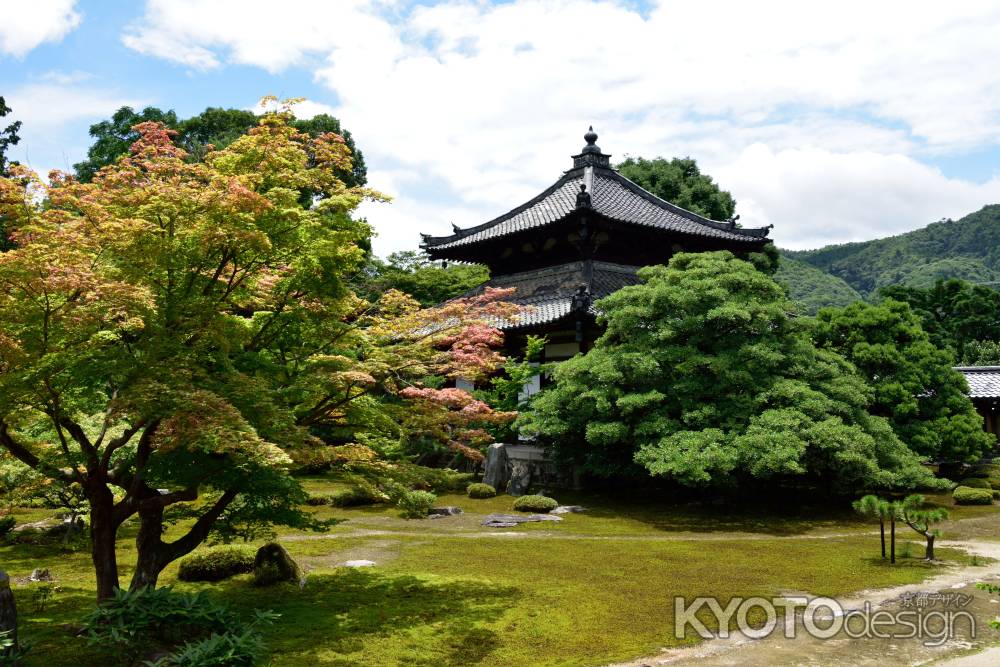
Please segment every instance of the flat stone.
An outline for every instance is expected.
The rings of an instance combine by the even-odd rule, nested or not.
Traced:
[[[376,565],[375,561],[367,560],[349,560],[344,563],[344,567],[371,567]]]
[[[570,513],[578,513],[585,512],[587,509],[581,506],[569,505],[560,505],[551,511],[550,514],[554,514],[558,515]]]
[[[524,515],[498,514],[491,514],[486,517],[481,525],[489,527],[512,527],[523,523],[548,521],[557,522],[562,520],[561,517],[555,516],[538,514]]]
[[[431,518],[438,518],[462,514],[462,510],[460,508],[453,506],[448,506],[444,507],[432,508],[428,510],[428,516]]]

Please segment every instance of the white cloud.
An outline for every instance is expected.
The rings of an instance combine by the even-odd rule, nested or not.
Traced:
[[[44,42],[57,42],[79,25],[82,16],[74,9],[76,0],[32,0],[28,2],[4,2],[2,20],[0,20],[0,52],[20,58]]]
[[[11,117],[24,123],[20,131],[21,140],[12,153],[14,158],[26,164],[43,176],[52,168],[70,170],[72,162],[84,156],[89,144],[87,129],[92,122],[109,117],[121,106],[142,107],[149,101],[94,86],[84,86],[79,83],[90,79],[88,75],[79,72],[69,75],[54,74],[42,76],[43,81],[23,85],[5,94],[6,102],[13,109]]]
[[[743,217],[773,220],[777,239],[794,246],[916,226],[997,200],[993,182],[980,186],[946,178],[917,160],[1000,144],[1000,39],[1000,1],[975,0],[959,3],[847,0],[831,5],[782,0],[752,2],[664,0],[645,14],[614,0],[515,0],[497,5],[471,0],[453,0],[432,6],[358,0],[339,2],[285,0],[280,11],[267,11],[268,3],[244,0],[147,0],[145,12],[123,39],[131,48],[195,68],[213,68],[228,63],[250,64],[274,73],[293,65],[310,67],[339,100],[334,110],[363,148],[375,188],[378,175],[392,173],[397,203],[368,212],[382,234],[376,247],[383,252],[415,245],[417,231],[445,232],[451,219],[462,226],[479,223],[533,196],[565,170],[589,123],[601,133],[600,145],[615,155],[692,155],[739,196]],[[840,224],[821,233],[798,216],[806,210],[837,210]],[[779,196],[767,196],[772,185],[753,171],[766,169],[782,179]],[[886,183],[877,170],[891,167],[910,178]],[[871,179],[847,179],[845,165],[871,172]],[[880,197],[870,184],[878,182],[892,191]]]
[[[746,148],[731,164],[718,168],[715,173],[731,190],[739,203],[742,223],[748,226],[775,224],[774,237],[778,245],[795,249],[815,248],[826,244],[865,240],[897,234],[944,217],[957,218],[990,202],[1000,202],[1000,176],[979,185],[945,177],[941,172],[904,155],[868,152],[836,153],[812,147],[774,151],[761,143]]]
[[[335,115],[336,111],[332,106],[306,99],[294,103],[292,111],[297,119],[310,119],[321,114]],[[260,114],[266,111],[274,111],[280,107],[280,102],[275,102],[271,101],[264,105],[258,104],[248,108],[255,113]]]
[[[285,0],[279,5],[267,0],[147,0],[144,15],[123,34],[123,43],[135,51],[172,61],[199,70],[213,69],[225,62],[253,65],[276,73],[292,65],[301,64],[309,54],[324,54],[342,44],[359,44],[378,33],[391,33],[391,26],[365,10],[370,3],[364,0]]]

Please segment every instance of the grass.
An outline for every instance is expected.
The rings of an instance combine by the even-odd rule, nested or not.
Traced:
[[[326,534],[284,533],[281,541],[310,572],[304,588],[257,589],[246,575],[215,584],[176,584],[182,590],[205,590],[241,611],[267,607],[282,616],[264,635],[275,665],[598,665],[657,652],[660,647],[672,645],[674,596],[718,595],[723,603],[733,596],[770,596],[793,590],[832,596],[869,588],[919,582],[941,567],[920,562],[922,547],[893,568],[879,558],[876,525],[861,522],[845,511],[801,512],[665,506],[656,502],[558,494],[559,501],[587,505],[589,513],[566,515],[560,524],[528,524],[504,531],[479,527],[483,514],[511,511],[510,497],[475,500],[457,494],[440,497],[439,503],[463,507],[463,515],[436,520],[403,521],[391,507],[312,508],[317,513],[349,519]],[[73,630],[94,601],[89,553],[10,545],[0,547],[0,566],[18,580],[15,590],[21,611],[22,635],[35,645],[29,665],[103,665]],[[31,585],[22,581],[34,567],[50,567],[60,590],[43,611],[32,608]],[[953,515],[997,528],[1000,512],[959,509]],[[126,582],[134,555],[129,528],[121,543],[122,579]],[[375,559],[378,567],[359,570],[338,567],[344,560]],[[313,492],[329,492],[334,484],[312,477],[307,483]],[[966,565],[966,555],[942,548],[938,557]],[[176,583],[176,562],[165,571],[162,584]]]

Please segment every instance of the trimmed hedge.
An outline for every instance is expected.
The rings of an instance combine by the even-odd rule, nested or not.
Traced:
[[[347,507],[378,504],[386,499],[377,495],[373,490],[356,486],[336,492],[327,496],[328,504],[337,507]]]
[[[988,479],[984,478],[973,477],[969,478],[965,478],[959,482],[959,486],[964,486],[969,488],[990,489],[991,487]]]
[[[956,504],[963,505],[988,505],[992,504],[993,494],[991,490],[964,486],[960,486],[953,491],[953,497]]]
[[[407,491],[398,498],[397,505],[400,510],[400,516],[409,519],[413,519],[426,518],[430,509],[432,508],[436,500],[436,495],[427,491],[415,490],[417,491]]]
[[[551,498],[540,495],[526,495],[518,498],[515,502],[513,508],[518,511],[526,512],[547,513],[558,507],[558,502]]]
[[[493,486],[483,483],[474,483],[467,486],[467,493],[470,498],[479,499],[493,498],[497,495],[497,491]]]
[[[252,572],[254,567],[254,553],[246,548],[225,546],[193,554],[181,560],[178,573],[178,580],[189,582],[204,581],[209,582],[220,581],[236,575]]]
[[[9,515],[0,517],[0,538],[4,538],[12,531],[16,524],[16,520],[15,517]]]

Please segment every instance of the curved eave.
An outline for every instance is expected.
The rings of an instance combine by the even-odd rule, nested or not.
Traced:
[[[461,230],[449,236],[424,236],[420,247],[432,255],[441,258],[455,257],[454,249],[463,254],[473,247],[490,244],[502,238],[511,237],[538,228],[560,223],[576,211],[575,202],[568,201],[569,191],[591,177],[592,210],[615,223],[640,226],[686,236],[712,238],[725,241],[754,244],[761,244],[767,240],[770,227],[747,229],[738,228],[732,223],[714,221],[663,200],[611,169],[599,167],[588,167],[569,170],[558,181],[534,198],[514,209],[481,225]],[[658,211],[695,225],[694,229],[677,227],[677,220],[665,219],[646,213],[643,220],[637,211],[635,219],[616,215],[613,209],[621,203],[603,201],[601,180],[612,182]],[[470,238],[510,221],[516,228],[478,238]],[[625,208],[636,208],[639,202],[626,202]],[[540,206],[549,198],[554,199],[550,206]],[[526,213],[528,219],[519,221],[514,219]],[[697,227],[704,227],[707,233],[700,233]],[[530,210],[535,207],[541,207],[537,213]],[[586,175],[587,169],[594,172]],[[572,182],[573,188],[566,188]]]

